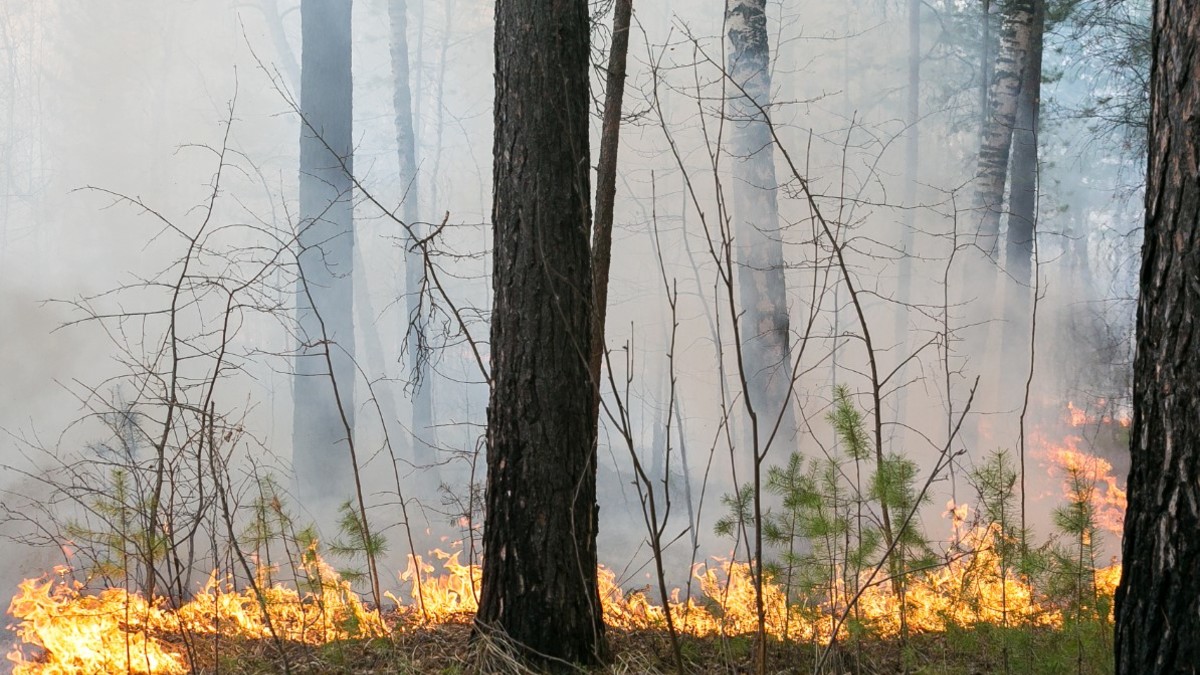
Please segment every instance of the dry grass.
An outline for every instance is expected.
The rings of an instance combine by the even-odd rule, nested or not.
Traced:
[[[918,635],[903,645],[895,641],[872,640],[836,649],[823,672],[868,675],[907,671],[935,675],[970,675],[1003,672],[1026,673],[1076,672],[1101,675],[1113,672],[1108,641],[1098,625],[1081,634],[1062,630],[1026,629],[1004,632],[994,627],[947,634]],[[446,675],[539,675],[543,673],[513,657],[513,650],[494,637],[472,635],[470,624],[463,622],[420,626],[400,624],[390,637],[339,642],[317,647],[299,644],[286,645],[286,660],[295,675],[354,675],[381,674]],[[604,668],[582,669],[564,666],[555,672],[588,675],[667,675],[676,673],[666,632],[650,630],[610,631],[611,660]],[[192,644],[196,673],[232,675],[261,675],[284,672],[283,659],[274,645],[267,641],[224,641],[219,644]],[[737,675],[753,673],[753,640],[749,635],[718,638],[681,638],[688,673]],[[818,651],[813,645],[783,644],[771,643],[766,672],[773,675],[812,674]]]

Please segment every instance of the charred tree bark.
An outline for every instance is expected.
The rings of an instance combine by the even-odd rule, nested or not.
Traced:
[[[552,659],[585,664],[599,663],[605,651],[605,634],[597,586],[595,425],[592,421],[594,389],[589,374],[593,313],[592,272],[589,247],[590,206],[589,119],[589,11],[587,0],[498,0],[495,13],[494,296],[491,330],[492,385],[488,414],[488,466],[482,588],[476,629],[505,634],[531,659],[552,667]]]
[[[435,463],[433,433],[432,396],[426,339],[426,317],[423,311],[420,294],[424,275],[424,256],[415,245],[415,238],[424,235],[418,220],[419,188],[417,161],[417,141],[413,116],[411,74],[409,61],[407,29],[407,0],[392,0],[388,5],[391,40],[390,50],[394,84],[393,93],[394,123],[397,142],[400,187],[403,195],[401,218],[408,229],[401,233],[401,240],[404,247],[405,349],[409,370],[412,405],[411,426],[413,459],[417,464],[429,466]]]
[[[355,377],[352,274],[354,241],[352,213],[351,52],[351,0],[303,0],[301,5],[302,27],[301,108],[303,119],[300,146],[300,197],[299,274],[306,277],[297,286],[297,321],[300,341],[294,362],[293,464],[299,499],[321,519],[328,519],[340,504],[354,496],[350,450],[341,413],[353,429],[355,407],[353,397]],[[329,342],[333,373],[325,360],[325,339]],[[342,410],[334,393],[335,380]]]
[[[993,262],[999,259],[998,238],[1000,227],[1013,132],[1016,120],[1022,72],[1031,43],[1033,11],[1033,0],[1009,0],[1003,7],[1003,24],[1000,36],[1000,45],[989,87],[988,106],[981,135],[976,177],[975,206],[980,222],[978,227],[976,243]]]
[[[1200,131],[1196,116],[1200,103],[1200,12],[1191,1],[1159,0],[1154,5],[1148,173],[1134,377],[1131,465],[1123,547],[1123,575],[1116,594],[1116,669],[1118,673],[1195,673],[1200,667],[1200,545],[1200,419],[1200,255]]]
[[[758,420],[755,445],[761,453],[774,429],[776,420],[780,420],[777,436],[789,440],[795,433],[789,402],[791,387],[789,312],[786,301],[783,249],[779,224],[773,142],[768,117],[771,95],[770,57],[764,0],[727,0],[726,27],[728,42],[726,70],[735,84],[727,102],[727,114],[732,124],[730,152],[733,158],[733,210],[741,321],[741,346],[749,388],[746,395]]]

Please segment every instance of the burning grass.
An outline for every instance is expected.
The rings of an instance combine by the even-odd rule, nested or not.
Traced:
[[[385,615],[368,609],[336,572],[314,555],[309,563],[322,580],[319,588],[302,593],[268,581],[262,570],[255,584],[238,589],[214,576],[185,604],[175,609],[116,588],[88,594],[61,569],[58,578],[25,580],[9,609],[23,644],[8,655],[16,675],[100,674],[104,673],[169,674],[193,672],[273,672],[285,657],[297,672],[431,672],[463,666],[480,574],[478,567],[462,565],[454,554],[435,553],[441,560],[441,569],[416,558],[399,578],[407,584],[406,602],[389,595],[400,607]],[[913,576],[900,599],[889,582],[869,585],[838,635],[839,644],[856,644],[857,659],[880,660],[900,634],[900,608],[904,605],[909,633],[921,644],[945,650],[944,636],[982,627],[993,631],[1016,626],[1047,636],[1064,632],[1064,608],[1002,566],[994,548],[995,529],[983,528],[967,534],[949,563]],[[746,563],[716,562],[693,571],[702,594],[696,599],[678,599],[670,605],[691,663],[701,672],[716,662],[747,661],[755,625],[752,578]],[[668,670],[664,609],[641,592],[624,593],[611,570],[599,570],[605,619],[613,631],[618,673]],[[769,633],[780,656],[811,659],[818,646],[828,644],[837,615],[845,605],[793,595],[789,603],[782,587],[771,582],[765,590]],[[1097,571],[1095,590],[1110,601],[1120,567]],[[419,564],[423,573],[419,592],[414,571]]]
[[[767,672],[810,672],[824,651],[827,672],[894,672],[897,667],[934,673],[1019,672],[1111,672],[1109,634],[1120,565],[1096,566],[1095,541],[1103,530],[1120,535],[1126,497],[1108,462],[1083,450],[1079,435],[1066,435],[1057,443],[1037,436],[1034,455],[1061,481],[1066,505],[1059,508],[1060,540],[1042,546],[1040,555],[1016,554],[1012,530],[995,523],[968,524],[971,508],[951,501],[946,510],[954,535],[937,562],[909,571],[900,584],[887,577],[888,566],[847,568],[835,559],[817,576],[827,581],[805,586],[782,574],[767,580],[762,590],[770,658]],[[24,580],[8,608],[19,643],[8,655],[14,675],[240,673],[314,673],[528,672],[485,639],[469,640],[482,574],[479,567],[460,562],[461,552],[434,551],[428,559],[413,555],[386,598],[396,606],[383,613],[366,605],[347,582],[316,553],[315,545],[304,554],[299,588],[279,582],[270,566],[259,567],[250,583],[214,573],[186,601],[175,606],[116,588],[88,589],[65,567],[46,577]],[[676,670],[666,628],[670,612],[690,672],[741,672],[751,661],[757,627],[756,588],[749,563],[713,559],[692,569],[694,597],[676,590],[665,608],[643,590],[626,591],[614,571],[599,568],[600,593],[615,658],[606,673],[656,673]]]

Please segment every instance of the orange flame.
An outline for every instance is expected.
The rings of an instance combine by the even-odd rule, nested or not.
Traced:
[[[1076,489],[1071,478],[1076,476],[1094,487],[1083,496],[1090,502],[1094,511],[1097,525],[1105,530],[1118,535],[1122,534],[1128,495],[1114,475],[1111,463],[1104,459],[1079,449],[1082,439],[1077,436],[1067,436],[1060,445],[1047,444],[1044,453],[1051,465],[1051,469],[1060,473],[1063,480],[1063,494],[1070,498]]]
[[[116,588],[91,596],[82,594],[80,584],[31,579],[23,582],[8,611],[19,620],[16,632],[26,647],[33,647],[38,657],[29,657],[21,647],[8,654],[16,675],[83,673],[174,674],[188,672],[186,657],[168,636],[185,632],[265,639],[273,633],[282,639],[316,645],[357,636],[383,636],[389,630],[377,612],[366,609],[345,580],[314,555],[309,570],[322,578],[319,590],[303,595],[268,581],[264,570],[257,575],[261,598],[251,589],[237,591],[214,574],[192,601],[175,610]],[[967,530],[954,553],[942,567],[910,576],[900,594],[887,579],[860,576],[855,584],[863,589],[853,612],[845,612],[850,597],[841,568],[831,572],[839,581],[816,593],[783,588],[779,579],[768,579],[763,588],[767,633],[781,640],[828,642],[844,614],[883,638],[899,635],[902,608],[910,631],[936,633],[955,625],[1022,623],[1051,627],[1062,626],[1063,613],[1004,564],[996,550],[998,526]],[[628,630],[664,629],[668,609],[679,632],[698,637],[755,633],[757,626],[754,576],[748,563],[718,560],[693,570],[703,598],[680,600],[676,589],[666,609],[651,601],[645,590],[623,592],[613,571],[600,567],[599,584],[606,624]],[[468,622],[477,609],[476,594],[482,576],[479,566],[460,564],[457,554],[435,551],[443,572],[413,556],[400,580],[411,584],[408,603],[387,595],[402,606],[402,616],[415,619],[420,613],[433,623]],[[1096,590],[1110,598],[1121,573],[1119,564],[1095,572]],[[965,504],[951,507],[952,517],[965,516]],[[416,589],[416,569],[421,569],[420,592]],[[849,627],[841,623],[838,634],[843,637]]]
[[[407,569],[400,574],[400,581],[412,584],[411,604],[405,603],[390,592],[384,593],[387,597],[401,606],[407,605],[425,620],[435,623],[441,623],[457,620],[468,620],[478,610],[478,594],[482,578],[482,570],[478,565],[463,566],[458,560],[461,551],[451,554],[438,549],[432,554],[441,560],[445,574],[435,575],[433,566],[424,562],[420,556],[409,556]]]
[[[1086,425],[1089,421],[1088,415],[1083,409],[1076,407],[1072,401],[1068,401],[1067,405],[1068,411],[1068,418],[1070,426],[1075,427],[1080,427]]]
[[[166,623],[159,607],[121,589],[108,589],[95,596],[81,595],[79,585],[46,580],[30,579],[22,582],[8,612],[22,621],[17,627],[17,635],[25,644],[40,648],[45,657],[35,661],[29,661],[19,647],[8,654],[15,675],[72,673],[166,675],[187,672],[183,658],[150,635],[149,627]]]
[[[38,654],[32,658],[19,647],[8,654],[15,675],[117,674],[168,675],[187,672],[186,658],[168,636],[188,633],[258,639],[274,636],[286,641],[317,645],[353,637],[384,636],[389,630],[377,612],[367,610],[346,581],[314,553],[306,556],[306,572],[319,588],[303,595],[278,584],[268,584],[267,568],[259,568],[256,583],[261,595],[251,588],[238,591],[214,572],[201,590],[190,601],[173,611],[160,600],[150,601],[121,589],[106,589],[95,595],[85,595],[79,582],[30,579],[22,582],[7,611],[19,621],[16,627],[18,637]]]

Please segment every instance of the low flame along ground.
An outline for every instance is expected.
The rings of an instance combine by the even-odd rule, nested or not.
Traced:
[[[186,646],[188,639],[280,640],[318,645],[349,638],[382,637],[393,631],[417,630],[423,623],[468,622],[474,614],[481,569],[459,563],[459,555],[435,551],[441,570],[418,557],[398,577],[406,597],[387,594],[401,609],[387,618],[368,608],[332,568],[315,555],[309,557],[309,577],[321,579],[320,591],[301,593],[270,581],[265,569],[257,573],[261,599],[252,588],[236,589],[215,575],[184,605],[174,610],[119,588],[89,593],[62,567],[51,576],[23,581],[8,610],[21,643],[8,654],[15,675],[51,675],[121,673],[165,675],[188,672]],[[859,599],[855,617],[882,638],[899,635],[902,602],[910,632],[944,632],[948,625],[1020,623],[1051,627],[1063,624],[1063,613],[1010,570],[1003,570],[993,545],[997,530],[987,527],[967,528],[968,506],[951,502],[946,511],[956,533],[946,564],[914,577],[901,599],[887,582],[868,586]],[[748,564],[717,561],[693,569],[701,598],[680,600],[678,590],[669,609],[679,632],[699,637],[753,633],[756,628],[754,588]],[[1126,501],[1108,462],[1080,450],[1079,436],[1068,436],[1060,444],[1037,443],[1047,465],[1066,483],[1073,471],[1094,486],[1089,495],[1100,527],[1119,535]],[[764,590],[768,632],[778,639],[827,642],[846,604],[827,602],[802,608],[786,601],[782,588],[772,584]],[[599,569],[604,618],[613,629],[664,630],[666,610],[641,592],[624,593],[611,569]],[[1109,606],[1120,576],[1120,564],[1095,571],[1096,598]],[[846,598],[844,586],[826,596]],[[1073,406],[1071,423],[1082,424],[1087,418],[1076,418]],[[420,593],[415,585],[420,565]]]

